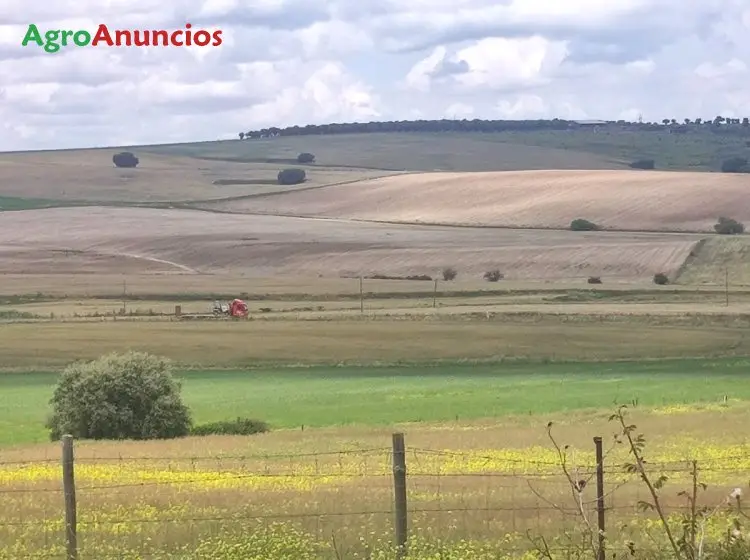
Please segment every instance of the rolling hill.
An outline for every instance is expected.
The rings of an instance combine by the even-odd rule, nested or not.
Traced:
[[[711,231],[719,216],[726,216],[750,221],[750,200],[747,196],[750,180],[747,175],[645,171],[545,171],[409,174],[292,193],[256,197],[240,201],[205,205],[205,208],[225,211],[407,223],[422,223],[470,226],[491,226],[515,228],[567,228],[573,219],[586,218],[608,229],[636,231]]]

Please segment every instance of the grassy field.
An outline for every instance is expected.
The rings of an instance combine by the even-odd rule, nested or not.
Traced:
[[[671,134],[667,131],[662,132],[598,131],[579,129],[562,131],[539,131],[474,134],[446,133],[377,133],[306,137],[284,137],[240,142],[236,141],[209,142],[143,147],[144,151],[167,155],[221,158],[244,161],[264,161],[268,158],[294,157],[302,151],[313,151],[320,165],[351,165],[395,170],[492,171],[531,169],[620,169],[636,159],[654,158],[658,169],[681,170],[716,170],[725,158],[747,153],[743,137],[720,135],[705,131],[687,135]]]
[[[742,401],[750,400],[750,386],[741,382],[750,361],[725,359],[713,361],[691,360],[609,363],[528,364],[524,363],[395,367],[324,367],[281,369],[189,371],[180,373],[184,395],[198,423],[222,420],[239,416],[261,418],[277,428],[321,427],[351,424],[387,426],[400,423],[472,420],[520,415],[554,415],[561,412],[601,408],[604,404],[638,402],[643,408],[676,404],[719,403],[725,394]],[[42,424],[56,377],[55,373],[7,373],[0,375],[0,445],[46,441]]]
[[[495,320],[468,317],[439,320],[366,320],[202,322],[186,322],[127,320],[97,320],[80,323],[53,322],[0,324],[0,368],[60,367],[78,359],[91,359],[110,351],[124,351],[131,348],[165,355],[184,365],[216,367],[238,367],[267,364],[333,364],[411,363],[468,359],[610,360],[614,359],[731,356],[750,355],[750,340],[742,329],[731,326],[731,318],[714,321],[702,318],[698,324],[669,325],[668,319],[647,317],[608,318],[571,315],[551,316],[534,313],[509,321],[499,317]]]

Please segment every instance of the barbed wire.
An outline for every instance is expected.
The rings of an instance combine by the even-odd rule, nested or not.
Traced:
[[[151,462],[191,463],[233,461],[244,462],[343,456],[365,455],[381,453],[391,456],[393,450],[389,447],[344,450],[290,454],[223,455],[195,456],[132,456],[76,457],[76,464],[115,462],[145,463]],[[460,451],[437,450],[433,449],[412,447],[407,450],[407,454],[419,454],[448,457],[462,457],[468,459],[529,466],[560,467],[559,461],[507,457],[487,455],[470,450]],[[698,461],[700,470],[717,470],[719,466],[701,467],[701,462],[714,461],[718,462],[747,461],[750,466],[750,454],[724,456],[710,459],[685,458],[671,461],[645,461],[644,464],[651,468],[672,468],[683,469],[694,461]],[[28,466],[42,464],[60,463],[60,458],[42,458],[34,459],[0,460],[0,467],[11,466]],[[577,463],[577,468],[595,471],[596,462]],[[729,465],[721,468],[731,470],[733,466]],[[605,465],[612,462],[605,459]]]

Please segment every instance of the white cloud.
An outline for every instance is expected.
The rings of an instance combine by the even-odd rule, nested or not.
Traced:
[[[609,0],[416,0],[406,3],[395,0],[240,0],[60,0],[46,5],[20,0],[4,0],[0,20],[0,150],[115,144],[120,141],[137,142],[185,141],[235,136],[238,131],[264,127],[337,121],[414,118],[637,118],[641,113],[645,119],[750,115],[750,97],[746,85],[750,79],[750,8],[745,0]],[[100,22],[119,29],[182,29],[188,20],[197,29],[223,30],[224,44],[216,48],[67,48],[50,55],[33,45],[25,48],[19,44],[30,23],[41,29],[95,29]]]

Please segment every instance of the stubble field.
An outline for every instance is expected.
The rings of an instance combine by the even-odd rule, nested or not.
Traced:
[[[658,272],[674,273],[700,239],[697,235],[523,231],[358,223],[348,220],[324,220],[266,216],[225,215],[198,211],[119,208],[66,208],[7,213],[0,216],[0,274],[177,272],[245,275],[253,277],[395,275],[436,275],[445,267],[454,267],[461,275],[480,279],[487,270],[498,269],[509,279],[577,279],[591,275],[642,282]]]
[[[537,170],[507,172],[414,174],[376,179],[355,184],[326,187],[320,190],[259,197],[235,203],[215,203],[204,206],[208,208],[258,213],[412,223],[423,223],[520,228],[568,228],[573,219],[586,218],[605,228],[634,231],[688,231],[711,232],[720,216],[732,217],[741,221],[750,220],[750,207],[746,202],[747,180],[741,175],[686,172],[590,170]]]

